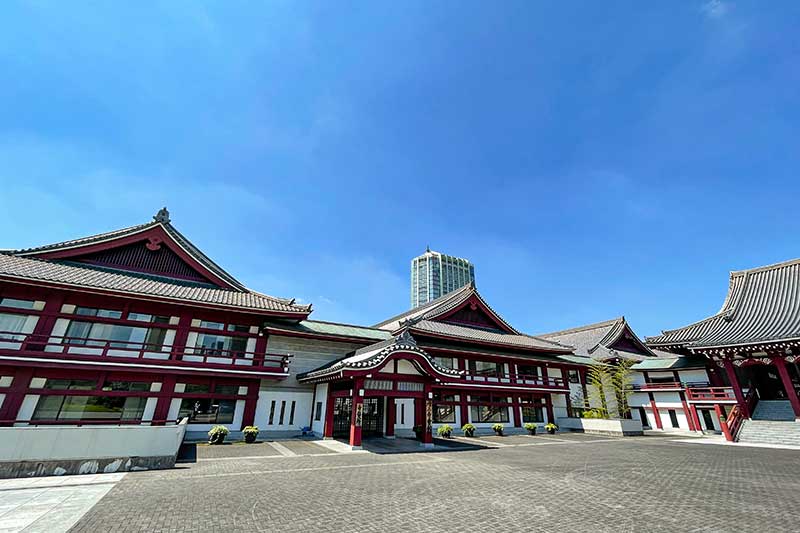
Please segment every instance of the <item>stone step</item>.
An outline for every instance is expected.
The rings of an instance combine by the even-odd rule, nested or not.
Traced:
[[[757,421],[764,420],[771,420],[775,421],[782,420],[795,420],[795,415],[791,403],[787,400],[769,400],[767,401],[759,401],[753,414],[753,420]]]
[[[793,421],[759,420],[744,420],[744,422],[738,436],[738,441],[744,443],[751,443],[768,444],[800,446],[800,424]]]

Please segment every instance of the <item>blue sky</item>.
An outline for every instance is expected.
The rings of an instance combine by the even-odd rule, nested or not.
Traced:
[[[800,3],[791,1],[581,2],[523,2],[154,2],[5,2],[0,23],[0,247],[24,247],[142,223],[166,204],[177,227],[238,278],[256,290],[315,303],[315,318],[371,324],[408,307],[409,261],[427,246],[474,261],[478,288],[499,312],[520,329],[535,334],[625,315],[642,336],[685,324],[717,311],[727,289],[727,272],[800,257],[800,220],[796,207],[800,181]]]

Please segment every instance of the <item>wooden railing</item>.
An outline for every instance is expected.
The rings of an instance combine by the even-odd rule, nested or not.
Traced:
[[[720,424],[724,435],[727,441],[735,442],[738,436],[738,433],[745,418],[738,404],[731,409],[727,418],[725,419],[720,419]]]
[[[555,388],[566,388],[564,378],[546,377],[536,375],[512,374],[494,372],[488,373],[470,373],[468,370],[464,377],[468,381],[483,383],[490,385],[517,386],[523,387],[528,386]]]
[[[632,384],[631,389],[635,391],[660,390],[670,389],[673,390],[677,389],[681,389],[685,386],[680,382],[662,382],[658,383],[654,383]]]
[[[103,339],[91,339],[61,336],[62,337],[9,332],[0,332],[0,350],[11,350],[21,352],[25,355],[62,359],[78,357],[82,359],[91,359],[122,358],[157,364],[162,361],[189,363],[193,366],[226,367],[252,367],[273,372],[287,373],[291,354],[275,354],[201,347],[186,347]]]
[[[711,402],[718,401],[735,401],[736,399],[732,387],[690,387],[686,389],[687,395],[687,399],[691,401],[707,401]]]

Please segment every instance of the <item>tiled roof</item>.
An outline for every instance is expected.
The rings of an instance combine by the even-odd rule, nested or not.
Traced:
[[[624,316],[606,321],[555,332],[540,334],[538,337],[574,347],[576,354],[585,357],[590,357],[596,360],[603,360],[620,357],[628,359],[640,360],[655,355],[635,334],[629,326]],[[640,345],[645,354],[635,353],[613,347],[614,343],[626,334],[630,336],[630,341],[635,344]]]
[[[510,334],[459,325],[428,320],[422,320],[410,326],[412,332],[440,334],[452,338],[467,340],[475,340],[523,348],[564,353],[572,353],[572,348],[552,341],[523,334]]]
[[[266,323],[267,328],[271,331],[278,332],[283,331],[308,334],[313,335],[327,335],[352,338],[359,338],[367,340],[384,340],[392,337],[391,332],[385,330],[369,327],[311,320],[304,320],[298,323],[293,323],[273,321]]]
[[[134,295],[192,302],[256,311],[269,311],[307,315],[310,311],[310,306],[295,305],[292,300],[276,298],[248,290],[239,291],[219,288],[206,284],[156,276],[58,260],[43,260],[0,253],[0,278],[44,282],[90,289],[97,289]]]
[[[219,266],[194,245],[169,222],[168,214],[163,218],[157,215],[152,222],[85,237],[37,247],[17,250],[10,252],[14,255],[21,256],[31,256],[99,243],[110,240],[122,238],[149,230],[154,227],[160,226],[181,248],[195,260],[217,276],[224,280],[232,286],[241,290],[246,290],[245,286]]]
[[[683,347],[694,349],[714,347],[752,345],[780,341],[800,339],[800,258],[790,261],[748,270],[731,272],[728,293],[721,309],[715,315],[681,328],[664,331],[661,335],[647,338],[647,343],[652,346],[669,347]]]
[[[674,370],[692,368],[705,368],[707,362],[706,357],[689,355],[687,356],[677,356],[673,353],[672,357],[664,357],[648,358],[641,361],[632,366],[632,370],[641,371]]]
[[[440,316],[450,311],[474,296],[488,309],[497,320],[511,331],[515,333],[519,333],[498,314],[487,303],[476,290],[474,283],[471,283],[461,288],[440,297],[425,304],[405,312],[379,323],[375,327],[391,331],[395,331],[399,329],[402,321],[430,319]]]
[[[439,374],[455,377],[461,375],[461,371],[443,367],[437,364],[433,358],[424,350],[417,346],[415,339],[406,331],[401,334],[359,349],[354,352],[314,370],[297,375],[299,380],[317,379],[332,375],[345,370],[361,370],[379,366],[386,357],[397,351],[416,353],[424,358]]]

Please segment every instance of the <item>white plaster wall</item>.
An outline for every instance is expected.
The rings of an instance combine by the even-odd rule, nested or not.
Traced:
[[[324,425],[326,417],[328,384],[326,383],[316,385],[316,395],[315,402],[321,402],[321,415],[319,420],[314,419],[312,423],[312,430],[316,435],[320,436],[324,434]],[[312,404],[312,413],[315,413],[316,406]]]
[[[559,394],[552,394],[551,397],[552,399],[554,419],[562,418],[566,418],[568,415],[566,400],[565,395]],[[547,413],[546,409],[543,409],[545,418],[547,418]]]
[[[679,376],[682,382],[706,382],[710,381],[708,375],[707,371],[704,369],[695,369],[691,370],[685,370],[679,371]]]
[[[313,370],[325,364],[337,359],[363,346],[362,344],[285,336],[275,335],[269,335],[266,352],[273,354],[293,354],[289,362],[290,374],[286,379],[272,384],[272,388],[294,389],[300,391],[313,391],[313,385],[301,384],[296,381],[297,374]]]
[[[136,426],[122,425],[69,427],[59,426],[39,426],[0,428],[0,461],[28,461],[94,459],[139,456],[144,457],[175,455],[183,439],[187,425],[181,424],[169,426]]]
[[[632,407],[641,407],[639,406],[645,407],[650,405],[649,395],[645,393],[635,393],[630,394],[629,401],[629,405]]]
[[[271,388],[268,390],[260,389],[255,418],[255,424],[262,431],[298,431],[302,428],[308,426],[312,410],[313,390],[308,392],[297,392],[278,390]],[[268,423],[271,401],[275,401],[275,408],[272,425]],[[292,401],[296,402],[293,424],[289,424]],[[280,414],[281,404],[285,401],[284,423],[280,424]]]

